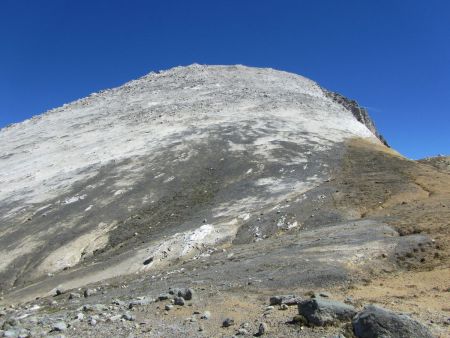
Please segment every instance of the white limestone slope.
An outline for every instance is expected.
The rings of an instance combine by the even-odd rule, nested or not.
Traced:
[[[0,204],[19,200],[25,205],[41,202],[58,195],[76,181],[91,176],[105,163],[151,152],[172,138],[188,130],[206,128],[214,124],[239,124],[245,121],[254,121],[255,130],[267,120],[271,120],[279,130],[276,139],[289,139],[291,134],[298,135],[307,130],[323,146],[352,137],[366,137],[375,139],[371,132],[342,107],[327,99],[318,85],[312,81],[301,76],[268,69],[249,68],[242,66],[207,66],[193,65],[188,67],[178,67],[157,74],[153,73],[114,89],[103,91],[1,130],[0,135]],[[258,140],[262,152],[270,149],[272,138],[265,137]],[[304,103],[296,101],[300,94],[309,100]],[[247,90],[251,95],[246,98]],[[291,100],[289,94],[295,94]]]
[[[174,231],[169,239],[156,238],[138,248],[114,266],[110,266],[105,276],[148,269],[160,263],[156,262],[142,267],[142,260],[151,252],[158,258],[160,248],[168,243],[181,250],[171,250],[171,257],[164,256],[165,261],[201,252],[194,248],[203,244],[213,245],[232,238],[245,220],[241,216],[287,196],[294,189],[297,195],[320,184],[324,179],[325,172],[300,175],[301,170],[307,172],[311,153],[327,151],[349,138],[362,137],[379,143],[377,138],[345,108],[324,95],[323,90],[314,82],[301,76],[270,69],[251,68],[243,66],[193,66],[179,67],[158,73],[153,73],[114,89],[104,91],[52,110],[28,120],[0,130],[0,236],[10,247],[0,248],[0,274],[15,265],[13,261],[40,250],[39,263],[35,268],[32,264],[26,266],[34,272],[18,271],[18,275],[27,272],[33,278],[74,266],[85,257],[108,244],[108,233],[116,227],[118,219],[76,223],[81,219],[97,212],[98,205],[90,204],[69,219],[54,216],[46,224],[39,220],[45,231],[35,232],[24,222],[29,216],[51,207],[54,214],[67,215],[66,209],[92,197],[84,193],[67,196],[74,184],[94,177],[105,165],[131,159],[128,165],[122,165],[109,194],[97,197],[100,203],[112,205],[142,178],[148,169],[134,159],[145,158],[148,163],[167,149],[176,150],[179,155],[177,161],[188,164],[197,151],[186,144],[207,142],[208,136],[227,128],[240,135],[240,143],[231,138],[227,141],[231,152],[241,155],[244,150],[256,156],[267,164],[281,162],[279,152],[285,151],[284,143],[300,145],[308,144],[308,152],[286,152],[282,164],[290,169],[288,174],[282,170],[271,177],[256,177],[253,185],[265,191],[252,196],[236,197],[211,208],[217,224],[198,225],[198,229],[189,229],[182,232]],[[155,173],[154,181],[161,186],[176,182],[177,176]],[[262,174],[264,165],[262,161],[254,168],[246,167],[241,176]],[[73,235],[58,246],[55,242],[62,231]],[[153,203],[151,193],[142,200],[142,205]],[[129,204],[130,216],[136,206]],[[298,177],[291,173],[297,169]],[[50,243],[48,251],[43,250]]]

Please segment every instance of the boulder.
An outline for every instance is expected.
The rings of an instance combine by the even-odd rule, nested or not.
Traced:
[[[309,324],[320,326],[330,325],[340,321],[350,321],[355,316],[356,312],[355,307],[339,302],[321,298],[314,298],[305,300],[298,303],[298,310],[299,314],[306,318]]]
[[[389,338],[408,338],[412,337],[417,338],[432,338],[433,336],[427,328],[418,322],[406,315],[402,314],[398,314],[373,305],[369,305],[361,312],[356,315],[352,322],[355,335],[359,338],[374,338],[378,337]]]

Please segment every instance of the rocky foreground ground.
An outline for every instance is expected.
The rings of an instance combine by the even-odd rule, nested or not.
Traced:
[[[403,185],[419,180],[421,188],[429,190],[432,197],[420,198],[421,191],[412,190],[407,194],[390,180],[390,188],[396,187],[402,194],[402,200],[391,204],[384,198],[386,207],[381,208],[367,195],[357,177],[346,172],[335,176],[334,180],[339,181],[344,177],[353,177],[353,181],[348,180],[340,188],[350,185],[349,191],[366,196],[367,200],[358,199],[366,208],[373,203],[374,209],[365,209],[365,213],[388,213],[393,220],[399,213],[402,217],[397,229],[406,240],[412,235],[417,241],[410,242],[390,259],[384,246],[374,259],[381,262],[379,266],[373,263],[369,270],[353,265],[352,272],[341,279],[328,278],[336,273],[322,262],[308,267],[307,257],[302,266],[294,264],[295,259],[285,255],[290,251],[305,258],[305,252],[295,250],[293,244],[299,243],[298,234],[310,241],[305,231],[294,233],[287,231],[278,236],[281,247],[289,249],[283,253],[273,254],[278,250],[274,240],[206,250],[201,257],[180,262],[168,270],[163,269],[131,276],[122,276],[82,288],[70,289],[56,286],[48,296],[21,303],[25,291],[19,290],[8,297],[9,306],[5,306],[1,312],[2,334],[7,337],[32,336],[99,337],[113,336],[138,337],[142,336],[157,337],[225,337],[258,335],[272,337],[449,337],[450,307],[449,269],[447,265],[446,216],[441,212],[447,200],[445,175],[438,185],[439,175],[432,166],[415,165],[396,156],[383,156],[384,150],[375,157],[360,156],[367,151],[366,145],[356,142],[349,146],[345,171],[375,168],[363,165],[364,161],[377,162],[378,172],[372,174],[374,181],[387,174],[386,170],[399,174],[408,167],[409,183],[402,179],[396,182]],[[315,240],[325,240],[324,246],[328,251],[334,245],[329,233],[321,235],[314,229]],[[252,255],[260,256],[263,265],[257,260],[251,259]],[[431,233],[433,237],[425,236],[423,242],[419,235]],[[344,224],[332,237],[346,229]],[[372,196],[378,195],[371,185],[366,187],[372,189]],[[373,223],[369,222],[364,231],[368,232]],[[380,190],[380,194],[388,194],[385,187]],[[353,222],[355,226],[363,227],[364,223]],[[273,260],[279,255],[285,262]],[[406,213],[403,208],[416,211]],[[429,226],[431,219],[436,228]],[[337,238],[341,244],[344,237]],[[416,227],[409,228],[413,221]],[[349,232],[353,238],[356,232]]]

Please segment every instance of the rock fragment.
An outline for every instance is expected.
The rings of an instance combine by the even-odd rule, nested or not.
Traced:
[[[183,306],[185,305],[185,301],[183,297],[175,297],[174,300],[174,304],[176,305]]]
[[[55,292],[55,294],[56,296],[64,294],[66,291],[63,287],[58,287]]]
[[[257,334],[255,335],[260,336],[261,336],[265,334],[265,332],[266,334],[268,330],[268,326],[265,322],[261,322],[263,323],[260,323]]]
[[[229,327],[233,325],[234,325],[235,321],[234,323],[234,319],[230,318],[227,318],[223,321],[222,326],[223,327]]]
[[[158,296],[158,300],[161,301],[167,300],[171,298],[171,295],[167,293],[163,293]]]
[[[128,321],[135,321],[135,319],[134,315],[133,315],[129,313],[126,313],[122,315],[122,318]]]
[[[297,305],[302,299],[293,295],[276,295],[278,296],[274,296],[270,297],[269,301],[272,306],[276,305],[280,305],[285,304],[289,306]]]
[[[81,297],[79,293],[72,292],[70,293],[69,294],[69,299],[74,299],[79,298]]]
[[[61,321],[57,322],[58,323],[53,324],[52,331],[57,332],[62,332],[67,330],[67,324],[65,322]]]
[[[95,289],[91,289],[87,288],[89,289],[85,289],[83,293],[86,298],[91,296],[95,294],[97,291]]]
[[[205,311],[201,316],[200,318],[206,320],[210,319],[211,318],[211,314],[210,311]]]
[[[250,333],[244,328],[239,328],[237,331],[236,335],[247,335]]]

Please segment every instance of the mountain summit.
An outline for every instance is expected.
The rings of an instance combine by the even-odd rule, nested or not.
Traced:
[[[58,289],[76,289],[90,284],[105,288],[127,282],[133,290],[143,290],[138,281],[146,280],[145,293],[161,290],[169,283],[207,289],[213,286],[236,296],[251,284],[259,294],[273,290],[343,287],[391,272],[440,268],[447,261],[446,220],[449,215],[449,175],[430,166],[407,160],[386,145],[366,111],[353,101],[324,89],[312,81],[301,76],[280,71],[240,66],[212,66],[193,65],[150,74],[122,86],[91,95],[0,131],[0,280],[6,303],[19,298],[24,301],[52,294]],[[118,288],[111,292],[120,296]]]

